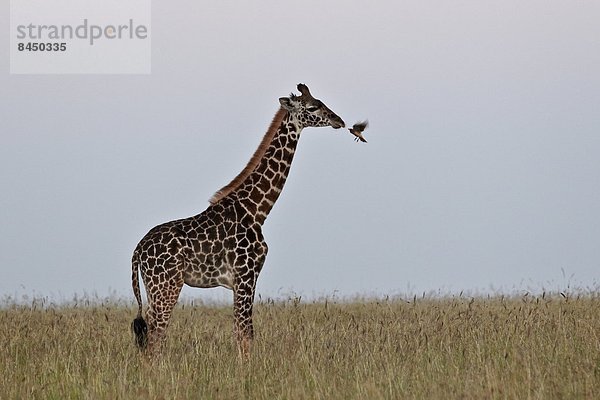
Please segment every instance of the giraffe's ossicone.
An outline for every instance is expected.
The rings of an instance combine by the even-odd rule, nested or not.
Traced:
[[[301,131],[306,127],[322,127],[329,126],[337,129],[345,126],[344,121],[319,100],[314,98],[305,84],[298,84],[299,96],[293,94],[279,99],[280,107],[262,141],[243,171],[210,199],[210,204],[204,212],[192,217],[168,222],[154,227],[141,240],[134,251],[132,259],[132,287],[139,306],[137,317],[132,324],[138,346],[151,352],[157,349],[164,339],[172,312],[184,284],[194,287],[207,288],[221,286],[232,290],[234,295],[234,330],[240,353],[248,357],[253,336],[252,309],[256,283],[266,257],[268,249],[261,228],[282,190],[289,172]],[[140,273],[147,293],[148,307],[145,321],[142,315],[142,303],[139,284]]]

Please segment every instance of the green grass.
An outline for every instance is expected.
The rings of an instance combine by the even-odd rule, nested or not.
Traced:
[[[232,333],[232,310],[224,306],[181,306],[176,309],[162,357],[151,363],[141,357],[135,348],[129,326],[136,313],[133,308],[120,305],[45,307],[4,306],[0,311],[0,399],[42,398],[47,399],[118,399],[139,398],[164,399],[213,398],[236,399],[375,399],[379,398],[546,399],[600,398],[600,295],[589,294],[578,298],[549,297],[493,298],[451,298],[402,300],[304,303],[295,298],[285,302],[266,302],[255,306],[256,338],[251,359],[246,363],[239,361]]]

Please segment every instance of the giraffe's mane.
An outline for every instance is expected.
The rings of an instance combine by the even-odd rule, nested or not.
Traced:
[[[287,114],[287,112],[282,106],[275,115],[268,129],[258,147],[245,167],[231,182],[216,192],[209,200],[210,204],[215,204],[225,197],[227,196],[240,187],[245,180],[255,169],[259,164],[267,149],[271,143],[281,124]]]

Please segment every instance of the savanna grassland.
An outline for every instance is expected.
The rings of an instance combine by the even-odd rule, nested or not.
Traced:
[[[434,299],[339,301],[304,302],[297,298],[279,302],[261,302],[255,306],[256,338],[251,359],[241,363],[232,337],[232,312],[229,306],[180,306],[176,309],[162,356],[152,362],[141,357],[134,346],[129,327],[135,313],[134,308],[110,303],[81,306],[42,306],[35,302],[28,306],[4,305],[0,310],[0,399],[125,399],[134,398],[167,399],[376,399],[380,398],[459,399],[509,398],[514,399],[555,399],[600,398],[600,294],[578,296],[539,296],[476,298],[452,297]]]

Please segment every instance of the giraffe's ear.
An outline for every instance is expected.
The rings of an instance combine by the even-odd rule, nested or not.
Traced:
[[[287,97],[282,97],[278,99],[282,107],[289,111],[291,111],[295,108],[293,103],[291,99]]]

